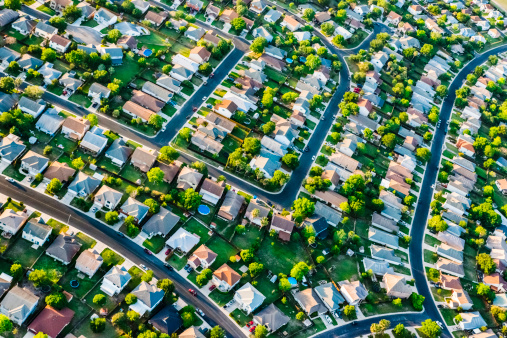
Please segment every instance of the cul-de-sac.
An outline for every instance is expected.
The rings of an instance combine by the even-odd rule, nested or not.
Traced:
[[[382,338],[507,338],[507,34],[507,0],[1,0],[0,7],[0,337],[11,338],[341,338],[361,337]]]

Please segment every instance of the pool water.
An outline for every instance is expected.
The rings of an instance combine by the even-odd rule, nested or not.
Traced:
[[[209,207],[205,205],[201,204],[198,208],[198,212],[202,215],[208,215],[211,211]]]
[[[148,57],[153,54],[152,50],[148,49],[147,49],[145,50],[144,50],[142,54],[144,55],[142,56]]]

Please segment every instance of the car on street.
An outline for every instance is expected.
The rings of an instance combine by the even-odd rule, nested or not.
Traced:
[[[196,309],[196,310],[202,318],[203,316],[204,318],[205,314],[201,309],[197,308]]]
[[[11,183],[15,182],[14,181],[11,177],[6,177],[5,180]]]
[[[314,156],[316,155],[312,156],[312,161],[315,161],[316,160],[316,156]]]
[[[211,73],[209,76],[209,78],[213,78],[214,77],[214,73]]]
[[[202,101],[205,101],[207,98],[207,96],[203,96]]]
[[[204,85],[206,86],[208,84],[207,81],[204,81],[203,84]]]
[[[437,325],[439,325],[439,327],[443,329],[443,325],[442,322],[438,321],[436,321]]]
[[[192,289],[188,289],[189,293],[190,293],[195,297],[197,297],[197,292],[196,291]]]
[[[320,120],[324,121],[325,120],[325,116],[322,116]]]
[[[357,322],[356,321],[352,321],[351,324],[353,325],[357,325]]]
[[[166,263],[164,265],[169,271],[173,271],[174,269],[172,266]]]
[[[144,264],[140,264],[140,266],[143,270],[147,271],[145,270],[148,270],[146,266]]]
[[[151,255],[152,255],[152,253],[149,249],[145,248],[144,251],[146,254]]]
[[[125,238],[125,236],[122,232],[118,231],[117,234],[119,237],[124,238]]]
[[[196,112],[198,108],[196,107],[194,107],[192,108],[193,112]]]

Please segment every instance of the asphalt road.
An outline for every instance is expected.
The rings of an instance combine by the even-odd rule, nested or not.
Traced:
[[[118,236],[116,232],[109,227],[82,213],[73,209],[46,195],[33,190],[28,190],[24,187],[16,183],[10,183],[2,179],[0,181],[0,191],[4,194],[14,199],[22,201],[26,204],[64,222],[68,220],[71,225],[76,228],[99,240],[112,249],[138,265],[143,264],[153,271],[157,278],[170,278],[174,283],[176,288],[176,292],[184,301],[201,309],[205,314],[206,321],[212,326],[219,325],[226,330],[229,337],[246,337],[243,333],[227,315],[217,309],[215,304],[204,296],[197,289],[198,297],[191,296],[187,289],[192,288],[196,289],[184,278],[177,273],[167,270],[161,261],[151,255],[147,255],[140,246],[131,244],[133,242],[126,238]]]

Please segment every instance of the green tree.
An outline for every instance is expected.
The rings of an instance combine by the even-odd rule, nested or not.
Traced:
[[[246,152],[253,155],[257,154],[260,150],[261,145],[260,144],[260,140],[256,138],[252,137],[247,137],[246,139],[245,137],[243,144],[243,148],[245,151]]]
[[[33,100],[37,100],[41,98],[44,92],[44,91],[41,87],[33,85],[30,85],[25,88],[24,93],[27,96],[31,99]]]
[[[428,319],[424,321],[423,320],[420,330],[426,337],[431,338],[435,338],[439,336],[441,332],[441,328],[440,327],[436,322],[431,320],[432,319]]]
[[[2,314],[0,314],[0,333],[11,332],[13,328],[13,325],[10,319],[6,316]]]
[[[224,330],[219,326],[218,325],[214,327],[210,330],[210,338],[225,338],[226,334],[225,330]]]
[[[428,162],[431,157],[431,153],[429,149],[427,148],[417,148],[416,151],[416,156],[420,161],[424,163]]]
[[[125,297],[125,301],[127,305],[131,305],[136,303],[137,301],[137,296],[131,293],[130,293]]]
[[[255,335],[254,333],[255,338],[263,338],[267,337],[268,333],[269,333],[266,327],[267,326],[261,325],[257,325],[255,329]]]
[[[82,10],[75,5],[67,5],[63,10],[62,12],[62,16],[66,19],[73,22],[74,21],[78,19],[78,18],[82,16]]]
[[[66,29],[67,25],[67,23],[63,17],[58,16],[54,16],[49,19],[49,23],[54,27],[57,28],[59,33],[63,33]]]
[[[111,29],[113,30],[109,30],[109,31],[107,34],[108,40],[113,43],[116,43],[121,36],[122,36],[121,32],[117,29]]]
[[[88,114],[86,117],[86,118],[90,123],[90,125],[91,127],[99,125],[98,124],[98,119],[97,115],[93,114]]]
[[[489,274],[495,271],[496,267],[495,263],[489,254],[485,253],[481,253],[476,256],[476,260],[479,267],[485,274]]]
[[[10,274],[16,279],[20,278],[23,274],[23,268],[21,264],[17,263],[13,263],[10,268]]]
[[[312,54],[307,57],[305,64],[310,70],[315,70],[320,67],[321,63],[321,59],[316,55]]]
[[[140,317],[139,313],[133,310],[131,310],[127,312],[127,318],[130,322],[134,323],[138,321]]]
[[[119,221],[119,217],[118,212],[114,211],[108,211],[105,216],[105,220],[107,224],[112,225],[118,222]]]
[[[160,206],[158,203],[158,202],[151,198],[145,200],[144,204],[149,207],[149,210],[150,214],[155,214],[159,212],[160,210]]]
[[[77,170],[81,170],[85,165],[85,164],[81,157],[77,157],[73,159],[71,163],[73,168],[75,168]]]
[[[350,305],[346,305],[343,310],[343,313],[348,317],[355,316],[356,312],[356,310],[354,306]]]
[[[43,61],[52,62],[56,59],[57,55],[56,53],[53,49],[49,48],[44,48],[41,55],[41,58]]]
[[[62,185],[61,181],[57,178],[53,178],[47,186],[47,191],[52,195],[56,194],[57,193],[61,190],[62,186]]]
[[[250,46],[250,50],[254,52],[259,54],[264,52],[264,48],[267,44],[267,40],[263,37],[259,37],[255,38]]]
[[[262,130],[264,134],[268,135],[272,133],[276,128],[276,124],[274,122],[270,121],[269,121],[261,127]]]
[[[113,316],[111,320],[112,324],[116,327],[121,328],[125,327],[127,323],[127,319],[125,313],[123,312],[119,312],[114,315]]]
[[[152,167],[147,173],[147,175],[149,182],[153,183],[158,184],[162,183],[164,180],[164,172],[158,167]]]
[[[195,210],[200,205],[202,197],[199,193],[195,192],[192,188],[189,188],[183,192],[180,192],[178,196],[179,197],[179,201],[182,205],[184,209],[189,210]]]
[[[106,296],[104,294],[100,293],[98,294],[96,294],[93,298],[93,303],[99,306],[104,306],[107,300]]]
[[[296,279],[298,281],[302,280],[303,276],[304,276],[309,272],[310,268],[305,262],[299,262],[295,264],[291,270],[290,275]]]
[[[401,307],[402,305],[402,300],[399,298],[395,298],[397,299],[393,299],[392,304],[397,307]]]
[[[314,10],[310,8],[306,8],[303,12],[302,18],[307,21],[310,22],[315,18],[315,12]]]
[[[158,157],[160,160],[167,161],[171,162],[175,160],[179,157],[179,152],[170,146],[165,146],[160,149]]]
[[[179,132],[179,136],[188,142],[190,142],[191,132],[191,130],[187,127],[183,127]]]
[[[99,333],[104,331],[106,327],[106,319],[104,318],[98,317],[96,318],[91,320],[90,322],[90,326],[91,330],[95,333]]]
[[[22,9],[21,8],[21,0],[5,0],[4,2],[4,6],[9,9],[17,11],[16,10]]]
[[[414,292],[413,292],[410,297],[413,306],[415,310],[420,311],[423,309],[423,303],[425,299],[425,297]]]
[[[254,262],[253,262],[249,264],[249,271],[252,278],[258,275],[263,271],[264,267],[262,263]]]
[[[287,153],[281,159],[283,163],[287,165],[290,169],[294,169],[298,167],[299,165],[299,159],[297,155],[293,154]]]
[[[213,69],[210,63],[209,62],[205,62],[199,66],[199,72],[205,76],[209,76],[212,73]]]
[[[246,23],[243,18],[239,17],[235,18],[231,21],[231,26],[232,26],[234,30],[238,32],[242,30],[246,27]]]
[[[421,47],[420,51],[423,55],[428,56],[432,55],[433,53],[434,48],[433,45],[429,44],[426,44]]]
[[[56,309],[60,310],[67,305],[67,300],[63,293],[59,292],[55,292],[45,297],[45,300],[46,304]]]

